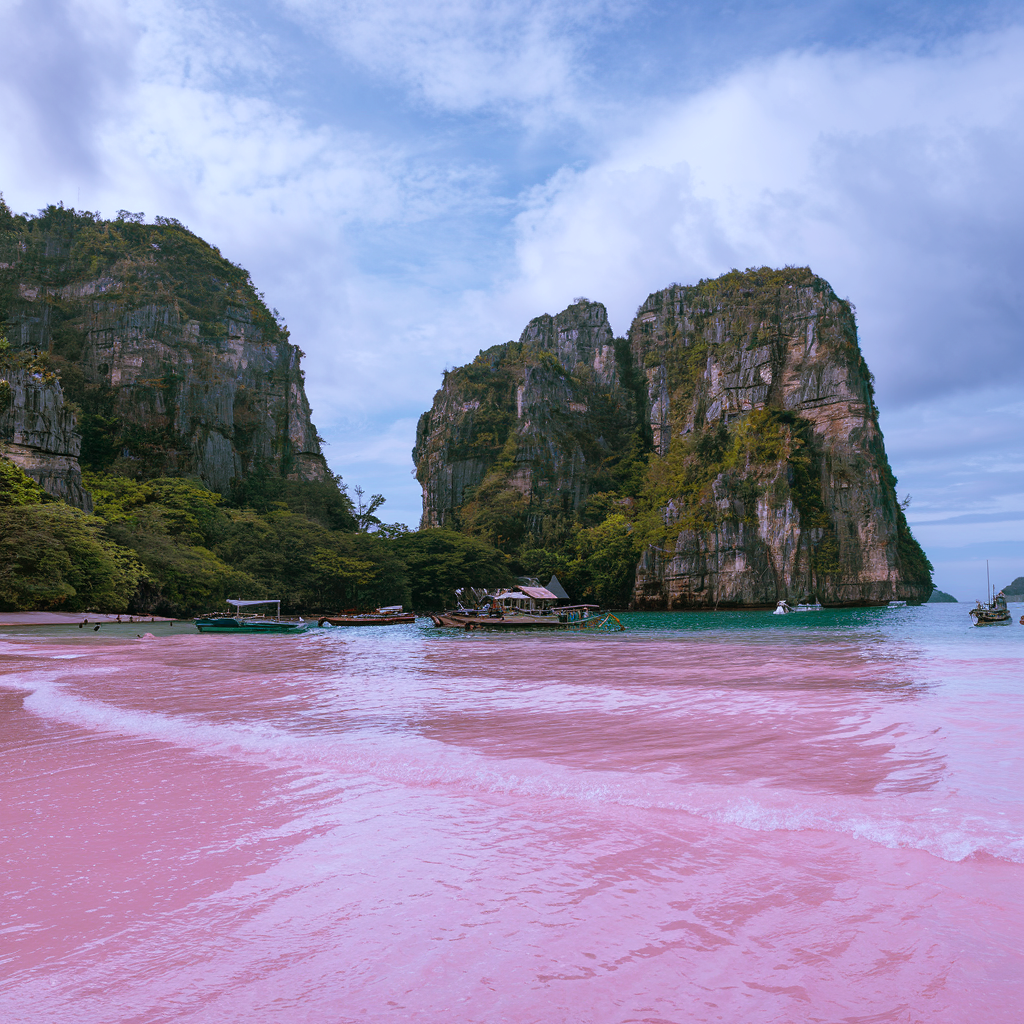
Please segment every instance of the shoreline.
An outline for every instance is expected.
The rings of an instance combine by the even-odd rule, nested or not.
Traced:
[[[167,617],[135,615],[112,613],[84,612],[80,613],[31,611],[33,612],[0,612],[0,627],[9,626],[26,626],[121,624],[171,623],[182,620]]]

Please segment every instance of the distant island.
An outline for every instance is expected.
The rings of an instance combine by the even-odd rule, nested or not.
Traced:
[[[1011,583],[1002,589],[1002,590],[1008,601],[1019,602],[1024,602],[1024,576],[1019,576]]]
[[[928,603],[958,603],[956,598],[949,594],[936,589],[935,588],[928,599]]]

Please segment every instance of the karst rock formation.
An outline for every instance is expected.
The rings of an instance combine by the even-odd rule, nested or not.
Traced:
[[[215,490],[227,493],[233,482],[258,473],[319,482],[329,477],[305,393],[299,350],[255,289],[247,273],[175,220],[158,217],[153,225],[123,211],[114,221],[60,207],[49,207],[37,217],[14,216],[0,203],[0,317],[4,350],[0,354],[0,453],[14,461],[55,496],[87,509],[90,501],[81,484],[80,466],[134,476],[189,475]]]
[[[602,304],[581,299],[557,315],[534,318],[518,340],[484,350],[472,363],[448,372],[430,410],[421,417],[413,455],[423,492],[423,525],[469,529],[490,525],[492,537],[514,544],[531,535],[538,544],[558,520],[581,514],[597,498],[629,515],[641,544],[633,595],[634,608],[756,607],[812,599],[836,606],[927,600],[932,588],[929,563],[908,529],[879,429],[871,376],[859,349],[854,309],[807,268],[759,269],[653,292],[639,308],[626,338],[615,339]],[[508,523],[504,538],[494,524]]]

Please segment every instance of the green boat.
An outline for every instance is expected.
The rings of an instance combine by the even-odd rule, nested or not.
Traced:
[[[200,633],[233,633],[255,635],[287,633],[291,634],[303,632],[309,625],[300,618],[296,621],[285,621],[280,618],[280,599],[252,600],[231,600],[226,602],[235,610],[229,613],[215,613],[195,618],[195,625]],[[276,604],[276,616],[272,618],[261,615],[247,615],[239,613],[242,608],[268,604]]]

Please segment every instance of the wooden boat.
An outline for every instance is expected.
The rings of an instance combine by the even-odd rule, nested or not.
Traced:
[[[546,610],[502,612],[494,615],[488,609],[463,609],[430,615],[435,626],[468,630],[556,630],[611,629],[620,631],[626,628],[616,616],[593,605],[575,605]]]
[[[436,627],[458,628],[469,631],[483,629],[497,630],[546,629],[569,630],[594,629],[626,629],[617,617],[591,604],[566,605],[557,607],[558,595],[544,587],[523,584],[494,594],[478,591],[473,592],[480,603],[478,607],[468,608],[461,606],[456,610],[430,615]],[[461,603],[466,588],[455,591]]]
[[[403,612],[402,605],[379,607],[375,612],[346,614],[323,616],[318,619],[318,626],[330,625],[335,626],[382,626],[413,623],[416,618],[415,614]]]
[[[968,610],[976,626],[985,626],[1007,624],[1012,624],[1012,619],[1004,595],[1001,590],[991,601],[984,604],[978,600],[975,608]]]
[[[296,620],[282,620],[280,616],[280,600],[274,599],[247,601],[231,599],[226,603],[234,608],[234,613],[214,613],[195,618],[195,625],[200,633],[227,633],[251,635],[292,634],[305,631],[308,625],[301,617]],[[266,604],[276,604],[276,614],[273,619],[263,616],[241,614],[239,609]]]
[[[975,608],[969,610],[969,613],[974,620],[974,625],[983,626],[1013,624],[1003,590],[994,595],[989,573],[989,564],[986,560],[987,591],[992,599],[985,603],[977,601]]]

